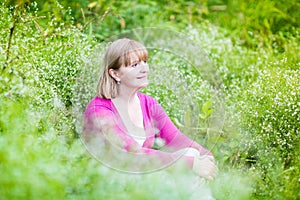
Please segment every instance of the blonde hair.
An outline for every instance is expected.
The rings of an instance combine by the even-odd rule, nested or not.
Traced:
[[[139,61],[146,60],[148,59],[148,53],[145,47],[140,43],[134,40],[123,38],[124,39],[119,39],[113,42],[108,48],[105,55],[104,60],[104,65],[101,72],[100,71],[100,76],[97,88],[97,96],[101,98],[110,99],[115,98],[118,94],[119,87],[115,79],[110,76],[109,71],[111,69],[118,70],[122,66],[128,67],[131,63],[131,54],[134,53],[138,57]]]

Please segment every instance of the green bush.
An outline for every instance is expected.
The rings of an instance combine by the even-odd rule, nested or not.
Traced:
[[[253,187],[254,189],[253,198],[265,199],[272,198],[282,199],[286,198],[297,199],[299,187],[299,169],[295,164],[299,162],[299,94],[299,71],[298,54],[286,54],[276,53],[276,49],[270,51],[263,49],[258,49],[254,51],[236,43],[226,36],[229,31],[203,24],[199,27],[200,31],[191,31],[192,37],[201,42],[202,48],[206,50],[214,62],[220,76],[223,90],[223,99],[226,103],[226,115],[223,129],[217,141],[215,154],[220,165],[226,170],[228,166],[244,170],[248,168],[248,173],[256,177]],[[297,40],[298,36],[293,36],[286,42],[292,44]],[[295,45],[290,51],[298,49]]]
[[[13,96],[21,94],[26,89],[30,91],[33,103],[40,104],[51,103],[47,105],[52,105],[53,99],[57,99],[67,107],[71,106],[72,92],[72,87],[76,82],[76,78],[80,70],[82,63],[82,56],[87,56],[92,48],[93,42],[89,40],[87,36],[83,34],[71,24],[66,24],[58,21],[54,18],[49,20],[46,24],[40,24],[40,16],[38,16],[35,3],[30,6],[24,5],[9,8],[2,5],[1,8],[5,23],[0,24],[2,32],[5,37],[1,37],[1,43],[6,44],[10,43],[10,46],[6,45],[6,49],[3,49],[6,56],[2,58],[3,63],[2,70],[3,75],[1,78],[1,91]],[[11,29],[15,30],[10,34]],[[64,10],[60,12],[68,12]],[[63,14],[68,16],[68,13]]]
[[[119,173],[107,168],[92,158],[85,151],[79,139],[74,138],[75,126],[86,104],[94,94],[102,52],[94,55],[97,42],[127,29],[148,26],[171,27],[189,35],[208,54],[213,63],[211,72],[216,78],[213,84],[209,81],[186,60],[168,52],[152,51],[149,63],[154,73],[169,74],[173,78],[165,81],[161,75],[160,80],[153,81],[145,91],[160,101],[177,125],[188,134],[212,150],[218,162],[220,174],[216,181],[209,184],[215,197],[219,199],[298,199],[300,166],[299,135],[299,27],[296,12],[299,5],[296,1],[283,2],[210,1],[201,3],[181,1],[164,2],[158,1],[95,1],[77,0],[70,4],[66,1],[54,1],[31,3],[23,1],[16,6],[14,1],[7,1],[0,4],[1,18],[0,25],[0,60],[1,64],[0,91],[0,171],[4,172],[0,177],[0,194],[2,199],[38,199],[42,198],[69,199],[97,199],[102,198],[135,199],[185,199],[194,197],[191,180],[192,174],[180,166],[151,174],[140,176]],[[201,130],[184,129],[182,125],[189,126],[200,121]],[[219,24],[227,29],[214,26],[211,22]],[[190,97],[196,101],[185,102]],[[203,134],[210,136],[203,139]]]
[[[244,123],[247,123],[247,130],[250,135],[251,140],[248,144],[247,156],[254,158],[252,168],[259,168],[262,174],[263,183],[256,193],[263,195],[290,199],[295,198],[298,194],[291,191],[299,191],[299,179],[294,175],[300,172],[295,165],[299,160],[299,143],[300,139],[299,134],[300,130],[299,123],[300,119],[299,116],[300,106],[299,102],[300,98],[299,94],[300,84],[299,78],[300,70],[288,70],[272,69],[267,71],[262,71],[261,75],[258,77],[258,81],[252,84],[249,89],[245,90],[246,99],[244,101],[242,110],[246,113]],[[288,185],[289,190],[285,190]]]

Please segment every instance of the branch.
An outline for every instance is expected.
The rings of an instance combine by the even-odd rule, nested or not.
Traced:
[[[97,17],[95,17],[91,19],[81,28],[81,32],[82,31],[91,23],[96,20]],[[103,21],[105,17],[106,17],[110,10],[110,8],[108,8],[100,18],[100,21]]]
[[[16,7],[17,10],[15,11],[14,16],[14,21],[12,27],[10,28],[10,32],[8,41],[6,51],[6,60],[4,65],[2,69],[2,73],[8,66],[10,55],[10,50],[13,36],[15,28],[16,28],[18,20],[18,17],[19,7]]]

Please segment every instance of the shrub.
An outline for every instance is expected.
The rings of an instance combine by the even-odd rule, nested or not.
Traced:
[[[1,24],[1,29],[6,36],[1,38],[1,44],[11,44],[6,46],[3,50],[7,56],[1,58],[4,63],[2,67],[3,76],[1,78],[1,90],[7,95],[20,95],[26,89],[30,91],[33,103],[40,104],[51,103],[55,97],[62,103],[68,107],[71,105],[72,93],[72,88],[76,81],[82,62],[82,57],[88,54],[94,42],[89,41],[86,35],[83,34],[71,24],[66,24],[62,22],[58,22],[55,18],[50,19],[43,27],[39,22],[40,17],[36,12],[36,4],[24,5],[6,8],[2,3],[1,7],[5,23]],[[8,30],[14,30],[11,34]],[[63,9],[62,12],[68,12]]]
[[[259,168],[263,182],[257,192],[260,195],[265,195],[270,197],[291,198],[295,198],[298,194],[291,191],[299,191],[299,179],[294,175],[300,172],[295,165],[299,159],[299,135],[300,129],[299,125],[300,117],[299,119],[300,106],[299,102],[300,98],[299,94],[300,84],[299,80],[300,70],[283,70],[276,68],[272,69],[262,71],[257,81],[250,86],[245,92],[246,98],[242,104],[242,109],[245,114],[245,119],[244,123],[247,123],[247,130],[251,139],[248,144],[247,156],[254,158],[253,168]],[[288,190],[285,187],[293,187]]]

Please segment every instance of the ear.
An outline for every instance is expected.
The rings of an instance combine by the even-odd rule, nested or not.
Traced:
[[[120,79],[119,75],[117,71],[113,69],[109,69],[108,73],[109,73],[111,77],[115,79],[117,82],[121,80]]]

